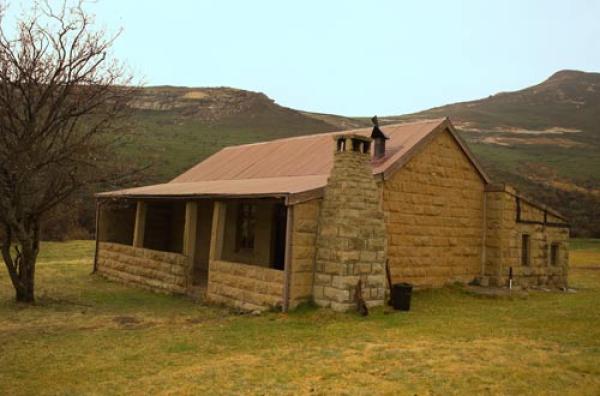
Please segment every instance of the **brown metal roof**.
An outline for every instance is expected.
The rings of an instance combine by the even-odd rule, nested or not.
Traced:
[[[372,127],[360,129],[311,135],[281,139],[267,142],[226,147],[177,177],[168,183],[98,194],[99,197],[126,196],[133,197],[170,196],[288,196],[323,188],[333,164],[335,135],[352,133],[370,137]],[[487,183],[488,179],[466,147],[457,136],[449,120],[443,119],[382,126],[382,129],[389,138],[386,143],[386,153],[383,158],[372,162],[373,175],[380,174],[386,178],[405,163],[423,146],[441,131],[448,130],[456,138],[457,142]]]
[[[276,140],[267,142],[228,147],[223,149],[172,180],[175,183],[209,180],[227,180],[274,177],[317,175],[328,175],[333,164],[334,144],[332,140],[334,135],[352,133],[370,136],[372,127],[354,130],[310,135]],[[389,125],[382,128],[390,138],[386,143],[386,154],[384,158],[373,165],[373,174],[381,173],[394,162],[445,121],[445,118],[423,122]]]

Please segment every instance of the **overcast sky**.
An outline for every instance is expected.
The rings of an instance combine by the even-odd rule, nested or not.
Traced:
[[[89,8],[96,14],[97,22],[113,30],[125,28],[115,47],[116,55],[127,62],[149,85],[226,86],[264,92],[280,104],[299,109],[348,115],[403,114],[453,102],[481,98],[500,91],[516,90],[540,82],[561,68],[600,72],[600,0],[518,1],[303,1],[99,0]],[[12,0],[10,5],[17,9],[28,2]]]

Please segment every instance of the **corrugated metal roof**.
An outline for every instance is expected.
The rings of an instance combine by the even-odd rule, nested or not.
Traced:
[[[334,147],[333,136],[341,134],[354,133],[370,137],[372,127],[354,130],[335,132],[281,139],[267,142],[228,147],[223,149],[172,180],[172,183],[178,183],[211,180],[230,180],[275,177],[317,175],[329,175],[333,162]],[[373,164],[373,174],[382,173],[394,162],[445,121],[445,119],[384,126],[382,129],[390,138],[386,143],[386,154],[384,158]]]
[[[349,133],[370,136],[372,127],[360,129],[288,138],[266,142],[227,147],[191,168],[168,183],[97,194],[98,197],[205,196],[287,196],[315,190],[324,187],[333,164],[335,145],[333,139],[336,135]],[[386,143],[386,156],[376,161],[372,161],[373,174],[384,174],[395,169],[408,160],[420,145],[425,143],[435,132],[447,127],[454,136],[453,128],[446,118],[433,120],[382,126],[382,130],[389,138]],[[458,142],[485,179],[486,177],[466,148],[457,137]]]

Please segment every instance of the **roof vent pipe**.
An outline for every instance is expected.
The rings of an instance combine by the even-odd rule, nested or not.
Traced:
[[[374,126],[372,132],[371,137],[374,142],[374,149],[373,158],[377,160],[385,156],[385,145],[387,144],[384,142],[390,138],[384,134],[379,128],[378,119],[376,114],[371,120]]]

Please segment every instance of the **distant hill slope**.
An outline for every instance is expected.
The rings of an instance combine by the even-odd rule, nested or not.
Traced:
[[[448,105],[409,115],[379,117],[385,123],[449,116],[484,166],[495,179],[508,181],[524,192],[552,205],[573,219],[576,232],[583,235],[600,235],[600,74],[561,70],[542,83],[519,91],[499,93],[484,99]],[[121,148],[127,158],[141,164],[152,165],[143,183],[165,182],[223,147],[284,137],[354,128],[371,124],[368,119],[304,112],[280,106],[264,94],[230,88],[188,88],[163,86],[144,88],[133,104],[136,138]]]
[[[445,115],[449,115],[457,122],[463,124],[466,129],[508,131],[528,130],[541,131],[557,129],[576,130],[600,134],[600,129],[598,116],[600,112],[600,73],[589,73],[578,71],[564,70],[556,73],[542,83],[519,91],[499,93],[479,100],[452,104],[397,118],[416,118]]]
[[[600,236],[600,73],[593,73],[565,70],[556,73],[542,83],[519,91],[499,93],[484,99],[447,105],[408,115],[384,117],[386,122],[393,122],[449,116],[485,167],[495,179],[508,181],[525,193],[536,196],[563,211],[572,219],[575,233]]]
[[[166,181],[222,148],[230,145],[248,143],[292,136],[351,128],[362,125],[364,121],[341,117],[307,113],[280,106],[264,94],[229,88],[189,88],[164,86],[143,88],[139,96],[133,103],[135,137],[132,142],[123,147],[126,156],[140,163],[151,165],[149,177],[152,181]]]

